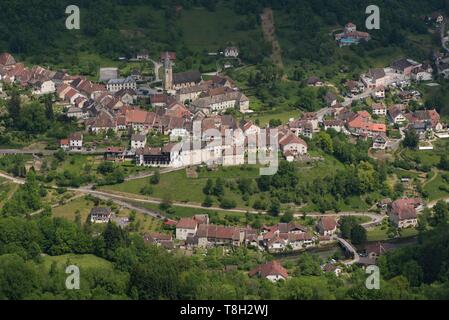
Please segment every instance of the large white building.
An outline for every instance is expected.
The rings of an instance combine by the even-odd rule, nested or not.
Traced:
[[[245,113],[249,111],[249,100],[243,93],[236,91],[232,91],[217,95],[201,98],[200,98],[192,103],[195,111],[203,111],[206,115],[213,114],[217,114],[225,111],[229,109],[238,109],[240,112]]]
[[[131,77],[127,77],[129,78],[116,79],[112,79],[108,81],[107,86],[107,90],[110,92],[114,93],[124,89],[128,89],[137,90],[137,85],[136,80]]]

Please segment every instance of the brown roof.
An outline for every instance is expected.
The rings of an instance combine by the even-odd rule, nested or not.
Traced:
[[[332,217],[328,216],[324,217],[321,217],[320,222],[324,230],[328,231],[333,230],[336,228],[337,224],[336,220]]]
[[[420,199],[410,198],[402,198],[404,199],[399,199],[391,203],[391,210],[393,214],[398,216],[399,220],[415,219],[417,218],[416,207],[421,204],[421,200]]]
[[[240,238],[240,231],[238,228],[221,226],[216,225],[202,224],[201,224],[198,229],[197,234],[198,237],[202,237],[219,239],[230,240],[239,240]]]
[[[14,65],[16,62],[12,55],[8,53],[2,53],[4,54],[0,55],[0,65],[6,66],[10,65]]]
[[[279,275],[285,278],[288,278],[288,271],[277,261],[272,261],[265,264],[259,266],[250,271],[248,275],[253,276],[259,275],[258,276],[266,278],[267,276],[274,275]]]
[[[190,229],[194,229],[196,228],[198,224],[196,220],[191,218],[181,218],[178,223],[177,222],[176,228]]]

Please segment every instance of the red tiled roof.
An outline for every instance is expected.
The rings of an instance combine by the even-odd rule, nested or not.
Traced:
[[[273,275],[277,275],[281,276],[285,278],[288,278],[288,271],[277,261],[272,261],[265,264],[259,266],[249,272],[249,276],[254,276],[258,275],[265,278],[268,276]]]
[[[189,229],[194,229],[196,228],[198,224],[196,220],[191,218],[181,218],[178,223],[177,222],[176,228]]]
[[[326,231],[330,231],[335,229],[337,225],[337,224],[336,220],[332,217],[328,216],[324,217],[323,216],[320,220],[321,225],[322,225],[324,230]]]

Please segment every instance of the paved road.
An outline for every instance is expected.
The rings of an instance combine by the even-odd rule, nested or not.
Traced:
[[[75,192],[80,192],[84,194],[88,194],[107,200],[111,200],[122,205],[126,204],[128,208],[132,207],[133,211],[139,208],[124,201],[130,201],[138,203],[145,203],[158,205],[162,203],[162,199],[143,199],[140,197],[134,196],[130,194],[123,195],[105,191],[96,190],[92,190],[92,185],[88,185],[80,188],[68,188],[67,190]],[[339,213],[331,213],[327,214],[315,213],[309,213],[305,216],[316,218],[326,216],[338,217],[349,216],[365,216],[369,217],[373,220],[361,225],[367,228],[380,224],[387,216],[366,212],[341,212]],[[209,210],[213,210],[240,213],[263,214],[269,214],[265,211],[259,211],[239,209],[227,209],[227,210],[217,207],[210,207]],[[197,204],[191,204],[179,202],[173,202],[173,206],[197,209],[206,209],[202,206]],[[0,176],[13,182],[19,184],[24,184],[25,180],[21,178],[16,178],[0,172]],[[146,213],[156,218],[164,219],[166,218],[155,212],[141,208],[140,207],[138,211]],[[166,168],[166,171],[161,170],[161,173],[165,173],[182,169],[183,168],[171,169]],[[139,179],[145,176],[137,176],[129,179]],[[294,214],[295,217],[302,217],[304,214]],[[150,173],[146,176],[150,176],[155,173]]]
[[[30,154],[34,155],[37,154],[41,154],[46,156],[55,154],[58,150],[33,149],[0,149],[0,155],[19,154]],[[70,151],[67,153],[74,154],[92,155],[95,154],[102,154],[107,150],[105,149],[94,149],[96,150],[88,151]]]
[[[162,66],[163,68],[163,64],[159,62],[157,62],[151,59],[148,60],[153,63],[154,67],[154,70],[155,78],[154,82],[160,82],[161,80],[159,76],[159,70]]]
[[[361,100],[367,98],[372,94],[374,90],[372,89],[366,89],[364,92],[358,95],[352,96],[352,98],[346,97],[345,98],[343,103],[342,104],[344,107],[351,106],[352,102],[355,101]]]

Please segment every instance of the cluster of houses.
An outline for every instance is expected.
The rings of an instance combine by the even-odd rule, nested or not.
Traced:
[[[420,93],[415,90],[409,91],[405,89],[412,81],[428,81],[433,79],[433,68],[429,65],[405,58],[393,61],[388,68],[369,69],[367,73],[361,75],[360,81],[350,80],[346,81],[345,86],[348,96],[359,95],[369,90],[369,94],[364,93],[364,97],[371,96],[374,100],[370,107],[370,112],[366,111],[353,112],[350,107],[344,107],[333,98],[334,94],[329,91],[325,98],[329,111],[325,114],[326,120],[318,118],[317,114],[305,113],[300,120],[291,121],[289,125],[296,132],[309,138],[322,127],[326,130],[331,128],[337,131],[363,138],[373,138],[373,149],[384,149],[388,147],[387,128],[383,119],[387,119],[389,124],[404,126],[406,130],[413,129],[417,132],[422,141],[444,131],[444,125],[440,120],[438,112],[434,109],[428,110],[408,111],[407,106],[410,101],[420,99]],[[388,106],[384,103],[385,91],[390,88],[397,89],[397,96],[402,103]],[[323,82],[318,77],[310,77],[306,83],[311,86],[322,86]],[[381,122],[372,118],[381,117]]]
[[[337,223],[334,218],[327,216],[323,217],[317,224],[316,233],[308,230],[304,227],[295,223],[279,223],[273,226],[263,226],[260,230],[256,230],[250,227],[233,227],[210,224],[208,215],[196,215],[191,218],[181,218],[178,222],[174,222],[176,245],[181,248],[207,248],[219,246],[237,247],[246,246],[250,246],[273,253],[288,251],[296,251],[301,250],[331,241],[333,236],[337,230]],[[171,241],[170,246],[174,246],[175,242],[171,235],[166,235],[160,236],[156,233],[152,233],[145,236],[147,240],[153,244],[162,245],[161,240],[168,246],[167,241]]]

